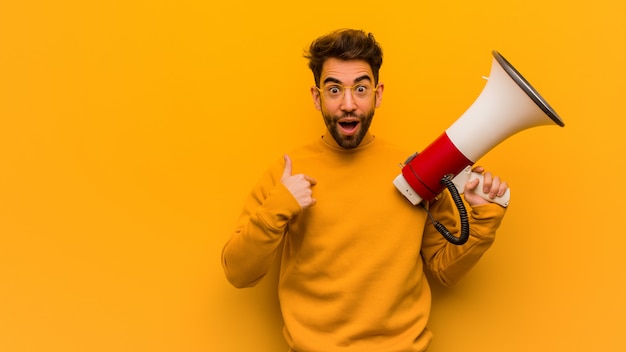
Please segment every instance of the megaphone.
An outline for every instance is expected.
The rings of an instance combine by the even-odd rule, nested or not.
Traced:
[[[555,111],[504,57],[494,50],[491,71],[486,84],[479,96],[463,115],[433,142],[422,151],[411,156],[404,162],[401,173],[393,182],[396,187],[413,205],[432,200],[445,189],[442,179],[457,179],[461,177],[468,181],[471,165],[501,142],[516,133],[529,128],[544,125],[557,125],[563,127],[564,123]],[[509,194],[505,194],[504,198],[496,199],[500,205],[507,206]],[[456,187],[462,187],[465,182],[455,182]],[[481,176],[474,173],[477,178]],[[478,191],[483,187],[479,186]]]

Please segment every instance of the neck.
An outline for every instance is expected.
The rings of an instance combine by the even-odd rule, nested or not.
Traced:
[[[327,144],[337,148],[347,149],[339,145],[327,129],[322,138]],[[375,136],[369,131],[368,131],[360,143],[356,148],[367,145],[368,144],[373,141],[373,140]]]

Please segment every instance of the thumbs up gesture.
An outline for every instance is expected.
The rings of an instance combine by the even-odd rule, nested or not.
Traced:
[[[291,193],[303,209],[313,206],[316,202],[316,199],[312,197],[312,188],[316,183],[315,179],[307,175],[301,174],[292,175],[292,162],[288,155],[284,155],[285,163],[285,167],[281,178],[281,182]]]

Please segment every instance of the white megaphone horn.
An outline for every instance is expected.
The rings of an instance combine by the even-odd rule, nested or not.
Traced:
[[[438,138],[421,152],[413,155],[404,163],[401,173],[393,182],[397,189],[415,206],[423,200],[429,201],[435,198],[445,187],[442,183],[442,178],[456,178],[455,184],[461,191],[465,182],[469,180],[471,173],[480,179],[482,175],[470,172],[471,166],[481,157],[501,142],[516,133],[532,127],[555,124],[563,127],[564,123],[553,109],[505,58],[496,51],[493,51],[493,61],[488,81],[480,95],[465,113]],[[509,192],[495,201],[504,206],[508,206]],[[476,191],[480,193],[482,187],[478,186]],[[492,200],[483,195],[488,200]]]

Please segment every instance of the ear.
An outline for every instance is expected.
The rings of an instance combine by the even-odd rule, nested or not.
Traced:
[[[375,93],[375,107],[377,108],[381,105],[384,88],[384,84],[382,82],[378,84],[378,87]]]
[[[321,111],[321,99],[320,94],[317,88],[318,87],[312,86],[310,89],[313,101],[315,108],[319,111]]]

